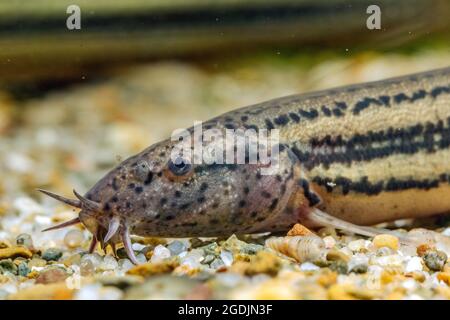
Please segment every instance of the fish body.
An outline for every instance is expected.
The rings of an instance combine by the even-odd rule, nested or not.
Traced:
[[[124,65],[150,59],[176,57],[197,57],[206,53],[235,55],[237,50],[265,47],[278,49],[286,47],[302,47],[309,44],[342,48],[363,44],[370,45],[370,49],[391,46],[434,34],[449,32],[450,3],[446,0],[377,0],[380,9],[382,30],[369,30],[365,24],[370,15],[367,11],[374,1],[366,0],[335,0],[331,1],[303,0],[261,0],[243,1],[225,0],[205,1],[201,0],[161,1],[136,0],[124,2],[118,1],[98,1],[80,0],[75,4],[79,9],[79,15],[75,14],[73,1],[47,0],[43,1],[0,1],[0,60],[2,64],[0,71],[0,84],[10,87],[12,80],[19,83],[28,81],[73,80],[97,77],[99,73],[111,71],[111,67],[118,64]],[[78,16],[79,29],[71,29],[67,26],[74,22]]]
[[[129,235],[174,237],[205,236],[285,231],[298,221],[310,226],[329,225],[367,235],[376,234],[376,229],[362,226],[395,219],[421,217],[450,211],[450,67],[427,72],[374,82],[353,85],[305,94],[283,97],[232,111],[203,123],[201,128],[224,133],[228,130],[279,130],[277,168],[267,174],[261,174],[268,166],[259,162],[239,164],[197,163],[189,159],[177,159],[173,152],[180,141],[171,139],[160,142],[125,160],[107,174],[83,196],[77,194],[78,200],[65,200],[81,208],[79,220],[101,241],[113,244],[122,240],[129,243]],[[199,139],[203,149],[213,146],[219,141]],[[194,127],[186,130],[196,142]]]

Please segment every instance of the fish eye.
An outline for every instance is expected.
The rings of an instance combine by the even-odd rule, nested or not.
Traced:
[[[181,157],[177,157],[174,162],[171,158],[168,163],[168,168],[173,175],[177,176],[182,176],[189,172],[192,166],[191,165],[187,160]]]

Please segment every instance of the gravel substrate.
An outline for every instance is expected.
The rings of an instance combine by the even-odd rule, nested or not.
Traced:
[[[133,247],[141,265],[135,266],[127,259],[122,249],[118,249],[118,258],[99,249],[93,254],[86,253],[91,236],[82,226],[42,233],[42,229],[77,216],[75,211],[37,193],[36,188],[48,189],[63,195],[70,195],[73,188],[83,193],[120,160],[169,135],[173,129],[192,125],[194,120],[204,120],[228,110],[280,96],[447,66],[450,56],[447,50],[421,51],[409,55],[364,53],[330,58],[324,63],[305,64],[302,57],[290,57],[289,63],[282,63],[282,58],[237,59],[232,64],[208,66],[177,62],[162,62],[140,66],[104,81],[75,86],[37,98],[18,102],[6,92],[0,91],[0,236],[0,299],[232,299],[450,299],[450,265],[448,261],[450,236],[450,220],[444,217],[417,222],[406,220],[384,225],[390,228],[419,235],[424,242],[415,247],[402,244],[395,237],[384,235],[372,239],[344,234],[329,228],[311,231],[299,225],[289,232],[289,236],[268,240],[272,235],[258,235],[239,238],[233,235],[226,239],[181,239],[133,238]]]

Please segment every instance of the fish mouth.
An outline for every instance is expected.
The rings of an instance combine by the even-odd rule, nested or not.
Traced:
[[[93,253],[98,243],[100,243],[102,250],[106,252],[105,250],[108,244],[112,247],[113,251],[116,256],[116,242],[122,241],[126,252],[129,258],[134,264],[139,264],[133,250],[130,237],[130,231],[128,225],[119,216],[114,215],[109,219],[107,228],[100,224],[96,216],[103,213],[101,204],[92,200],[88,199],[80,194],[75,190],[72,191],[77,199],[71,199],[43,189],[36,189],[40,192],[52,198],[76,208],[82,209],[79,213],[78,217],[54,226],[42,230],[42,232],[65,228],[74,225],[81,223],[93,234],[92,240],[89,249],[89,253]]]

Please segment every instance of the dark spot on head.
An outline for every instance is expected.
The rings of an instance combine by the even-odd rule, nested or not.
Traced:
[[[127,186],[131,189],[134,189],[135,188],[135,184],[133,183],[131,183]]]
[[[212,204],[212,208],[214,208],[214,209],[218,208],[220,204],[217,202],[216,202]]]
[[[260,172],[259,171],[256,173],[256,177],[259,181],[262,177],[262,176]]]
[[[137,194],[140,194],[143,190],[144,189],[140,186],[138,186],[134,189]]]
[[[180,211],[181,210],[184,210],[188,208],[191,204],[192,203],[185,203],[179,206]]]
[[[113,196],[111,199],[112,202],[117,202],[118,201],[118,197],[117,196]]]
[[[239,203],[239,207],[241,207],[241,208],[245,206],[246,205],[246,201],[245,200],[241,200]]]
[[[256,217],[258,213],[256,211],[252,211],[250,214],[251,217],[254,218]]]
[[[160,199],[160,205],[163,205],[167,203],[167,198],[164,198],[164,197]]]
[[[103,207],[103,208],[105,211],[109,211],[110,210],[110,206],[108,202],[106,202]]]
[[[174,216],[173,215],[169,215],[165,217],[165,220],[168,220],[166,221],[174,219]]]
[[[111,183],[113,190],[117,191],[119,188],[118,184],[117,186],[117,180],[115,176],[112,181],[112,185]]]
[[[271,198],[271,194],[270,193],[266,191],[262,191],[261,194],[264,198],[269,198],[267,199]]]
[[[250,190],[249,187],[246,186],[246,188],[245,186],[243,190],[245,194],[248,194]]]
[[[203,203],[205,201],[205,197],[203,196],[201,196],[197,198],[197,202],[199,203]]]
[[[180,198],[182,195],[182,193],[180,191],[176,190],[174,194],[174,195],[176,198]]]
[[[153,177],[153,173],[151,172],[150,171],[147,175],[147,177],[145,181],[144,180],[144,185],[149,185],[152,181]]]
[[[163,176],[162,175],[162,171],[160,171],[155,174],[159,177]]]
[[[204,182],[205,183],[203,183],[200,185],[200,189],[198,189],[202,192],[206,191],[208,188],[208,184]]]
[[[278,203],[278,198],[275,198],[272,202],[269,208],[270,210],[274,210]]]
[[[131,204],[128,200],[126,203],[126,208],[131,208]]]

